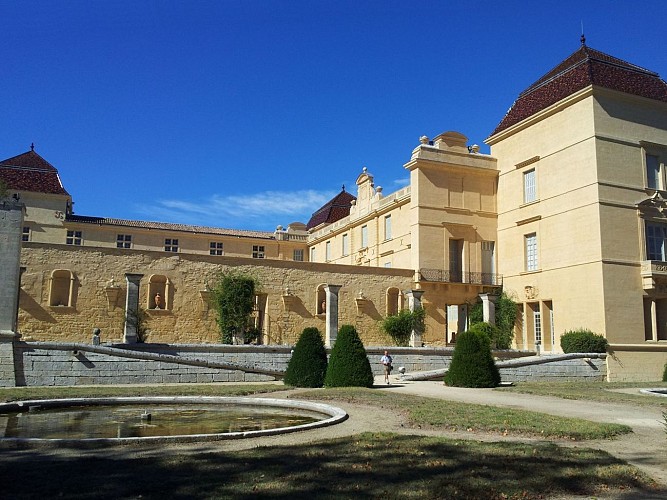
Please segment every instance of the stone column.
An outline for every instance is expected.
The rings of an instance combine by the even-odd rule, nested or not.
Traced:
[[[657,307],[657,301],[654,297],[651,300],[651,321],[652,337],[652,341],[657,342],[658,340],[658,330]]]
[[[17,314],[20,288],[21,266],[20,267],[24,205],[16,201],[5,200],[0,202],[0,324],[0,333],[5,335],[14,336],[17,332]]]
[[[125,320],[124,329],[124,343],[131,344],[137,342],[137,316],[139,313],[139,291],[140,281],[144,274],[139,274],[125,273],[127,287],[126,292]]]
[[[479,294],[480,299],[481,297],[483,308],[483,321],[494,325],[496,324],[495,319],[495,302],[497,298],[496,296],[492,296],[489,294],[485,293],[483,294]]]
[[[424,291],[419,289],[405,290],[404,293],[408,298],[408,302],[409,310],[412,312],[422,308],[421,300],[424,293]],[[410,347],[422,347],[422,331],[418,331],[419,330],[415,329],[411,332]]]
[[[338,295],[341,285],[325,285],[324,287],[326,298],[325,296],[326,304],[326,318],[325,345],[332,348],[336,340],[338,329]]]
[[[24,210],[24,205],[16,200],[2,200],[0,204],[0,386],[7,387],[16,387],[16,379],[14,342],[18,337],[18,327],[17,323],[21,277],[22,269],[20,264]]]

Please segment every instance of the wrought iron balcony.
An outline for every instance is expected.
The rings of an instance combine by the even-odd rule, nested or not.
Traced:
[[[490,273],[465,272],[448,270],[421,268],[420,271],[422,281],[474,284],[496,286],[502,286],[502,275]]]

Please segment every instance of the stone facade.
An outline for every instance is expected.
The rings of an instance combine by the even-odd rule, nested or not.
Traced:
[[[214,284],[217,274],[227,269],[232,269],[256,276],[261,285],[257,298],[256,321],[261,330],[263,344],[286,345],[295,343],[304,328],[312,325],[325,333],[325,314],[318,314],[319,295],[326,284],[339,285],[339,324],[351,324],[356,327],[366,345],[387,345],[389,338],[380,331],[378,322],[384,317],[388,289],[409,290],[413,285],[413,273],[407,270],[265,260],[261,261],[240,258],[191,255],[186,254],[170,255],[163,252],[130,252],[119,249],[79,247],[26,243],[22,253],[22,264],[26,267],[20,299],[19,330],[24,340],[89,342],[93,328],[100,328],[102,342],[123,342],[125,291],[124,273],[142,274],[139,291],[140,303],[146,314],[145,326],[149,329],[148,341],[152,343],[218,343],[220,338],[215,311],[211,306],[207,284]],[[437,321],[447,305],[434,298],[427,306],[432,312],[424,338],[424,342],[437,343],[445,326]],[[55,284],[54,271],[64,271],[69,278],[62,283],[72,288],[64,295],[71,296],[71,303],[63,305],[50,305]],[[165,308],[155,310],[151,285],[159,278],[158,285],[167,287]]]

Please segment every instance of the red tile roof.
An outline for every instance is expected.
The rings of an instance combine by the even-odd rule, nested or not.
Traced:
[[[356,200],[356,197],[348,193],[344,189],[328,202],[315,212],[312,215],[306,227],[309,230],[324,223],[329,224],[333,223],[349,215],[351,206],[351,201]]]
[[[274,239],[274,233],[248,230],[229,229],[192,225],[170,223],[128,220],[111,218],[77,215],[69,214],[65,217],[67,222],[71,222],[134,228],[167,230],[171,231],[215,235],[219,235],[260,239]]]
[[[10,190],[65,195],[69,195],[64,188],[60,179],[56,168],[54,167],[38,154],[32,150],[20,155],[4,160],[0,161],[0,178]]]
[[[493,132],[492,136],[537,113],[580,90],[592,85],[660,101],[667,102],[667,85],[658,74],[591,48],[583,44],[579,49],[521,93],[501,122]]]

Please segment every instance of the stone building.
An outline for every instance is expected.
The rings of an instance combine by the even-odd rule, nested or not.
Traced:
[[[588,47],[583,39],[579,49],[521,93],[487,141],[498,162],[498,257],[506,288],[517,291],[521,300],[522,320],[516,333],[517,347],[559,351],[559,336],[567,330],[586,328],[605,335],[611,345],[613,370],[629,378],[640,378],[650,373],[649,380],[659,380],[667,357],[667,273],[665,247],[667,232],[665,167],[667,163],[667,84],[655,73]]]
[[[259,274],[264,288],[256,300],[256,320],[265,343],[293,343],[304,326],[325,327],[326,303],[335,287],[340,322],[355,324],[369,346],[390,343],[378,328],[378,321],[421,298],[428,317],[423,343],[446,346],[466,325],[468,304],[501,288],[515,295],[521,309],[514,338],[518,349],[560,352],[559,336],[569,329],[586,328],[605,335],[611,344],[609,379],[657,380],[667,359],[667,202],[667,85],[657,74],[588,47],[583,40],[580,48],[522,92],[487,140],[492,154],[484,155],[460,133],[448,132],[431,139],[423,136],[404,166],[411,176],[409,186],[386,194],[366,168],[357,176],[355,196],[344,189],[303,224],[295,223],[270,233],[74,215],[71,198],[60,182],[56,169],[32,150],[0,163],[0,178],[25,204],[19,330],[33,339],[87,338],[91,326],[98,326],[120,340],[125,273],[140,274],[140,304],[148,311],[152,342],[216,342],[219,336],[206,300],[207,286],[220,269],[235,267]]]

